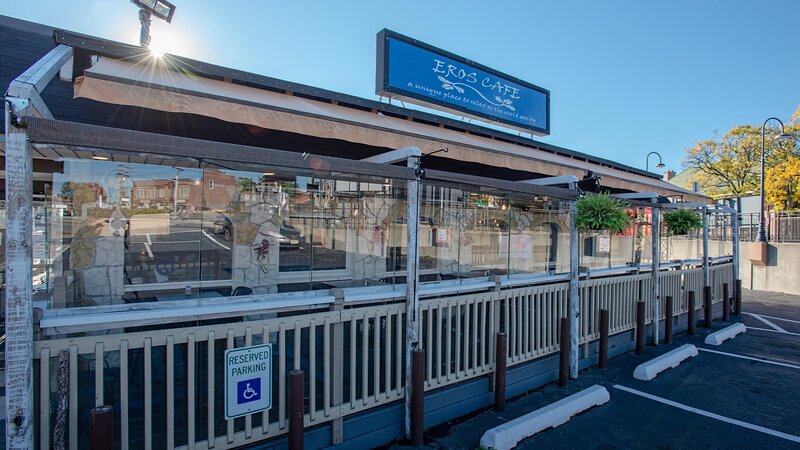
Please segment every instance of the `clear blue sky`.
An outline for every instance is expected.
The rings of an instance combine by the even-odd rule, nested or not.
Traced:
[[[668,168],[679,170],[684,149],[736,124],[759,124],[770,115],[788,119],[800,103],[800,0],[781,0],[768,2],[728,0],[612,1],[502,1],[434,0],[394,2],[369,1],[173,0],[178,6],[172,25],[153,20],[153,46],[200,60],[369,98],[375,98],[375,35],[381,28],[388,28],[445,49],[551,90],[551,135],[540,140],[643,168],[648,151],[660,151]],[[138,20],[135,6],[126,0],[80,1],[31,0],[23,2],[0,2],[0,14],[130,43],[138,43]]]

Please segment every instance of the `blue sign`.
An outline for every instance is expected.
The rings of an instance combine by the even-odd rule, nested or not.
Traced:
[[[378,48],[377,93],[384,96],[397,97],[431,106],[455,111],[459,114],[495,122],[511,128],[542,135],[549,134],[549,91],[439,49],[387,30],[382,30],[378,35]]]
[[[237,381],[237,403],[242,404],[260,400],[261,396],[261,378],[253,378],[247,380]]]

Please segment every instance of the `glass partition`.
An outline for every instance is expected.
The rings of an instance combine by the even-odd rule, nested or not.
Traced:
[[[397,278],[398,271],[404,265],[405,235],[397,227],[406,215],[405,182],[375,177],[321,177],[305,172],[254,165],[238,165],[152,157],[94,157],[94,151],[65,151],[49,173],[35,200],[34,229],[34,278],[35,300],[50,308],[57,308],[165,301],[301,291],[305,292],[366,286],[393,286],[406,280]]]
[[[612,233],[608,231],[585,231],[580,233],[580,266],[592,269],[608,268],[650,262],[652,253],[651,246],[651,209],[633,207],[628,211],[631,218],[630,226],[620,233]]]
[[[419,239],[420,245],[420,281],[430,281],[531,273],[548,273],[569,271],[569,224],[566,204],[543,197],[477,192],[466,187],[431,183],[423,183],[421,190]]]

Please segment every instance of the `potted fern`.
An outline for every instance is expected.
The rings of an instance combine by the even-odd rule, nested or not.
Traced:
[[[589,194],[577,200],[576,204],[577,208],[577,212],[575,220],[577,228],[582,231],[602,231],[606,230],[612,233],[620,233],[629,227],[632,218],[628,213],[628,204],[605,193],[599,194]]]
[[[663,220],[667,227],[667,228],[672,235],[686,235],[688,232],[702,227],[702,219],[700,215],[693,211],[688,209],[679,209],[664,213]]]

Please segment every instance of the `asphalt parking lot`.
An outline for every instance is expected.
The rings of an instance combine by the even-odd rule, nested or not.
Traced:
[[[696,448],[713,449],[800,448],[800,296],[745,291],[743,313],[739,319],[748,327],[747,332],[716,347],[702,343],[709,330],[699,328],[695,336],[677,335],[672,344],[647,347],[643,355],[626,354],[610,360],[608,370],[593,368],[585,371],[565,389],[552,384],[508,403],[505,413],[489,410],[457,424],[435,428],[426,435],[426,446],[430,448],[479,448],[480,438],[486,430],[596,384],[603,385],[612,396],[609,402],[577,416],[562,426],[542,432],[520,443],[520,449],[630,449],[673,449]],[[700,351],[699,356],[685,361],[677,368],[667,370],[651,381],[637,381],[632,376],[635,366],[686,343],[694,344]],[[714,322],[714,330],[722,329],[730,323]]]

